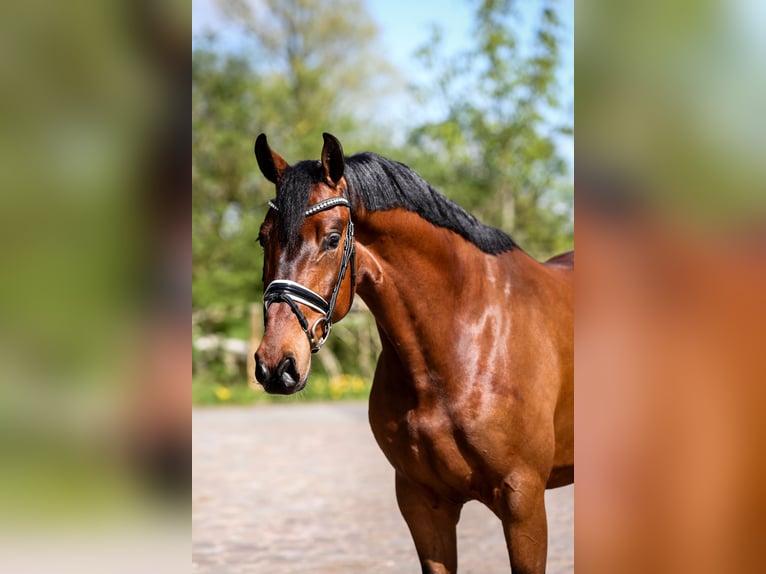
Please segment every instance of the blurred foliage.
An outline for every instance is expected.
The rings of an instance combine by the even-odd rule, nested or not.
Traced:
[[[0,479],[0,572],[107,572],[119,567],[127,571],[188,572],[188,545],[183,548],[183,569],[172,568],[164,556],[180,533],[188,543],[191,435],[188,387],[189,350],[184,341],[188,326],[189,198],[187,135],[189,3],[173,0],[164,3],[79,0],[63,4],[36,1],[3,3],[0,21],[0,67],[4,81],[0,93],[0,267]],[[145,566],[130,558],[148,559]]]
[[[260,93],[251,65],[244,58],[232,56],[223,57],[208,49],[196,49],[193,54],[192,73],[192,169],[193,201],[192,205],[193,293],[193,309],[209,309],[214,321],[216,316],[224,317],[235,307],[240,307],[257,298],[260,281],[261,254],[255,242],[263,213],[261,209],[268,192],[252,170],[252,134],[257,130]],[[216,314],[216,306],[226,306]]]
[[[573,246],[573,186],[569,167],[557,148],[557,141],[573,136],[570,94],[562,94],[562,87],[557,85],[557,71],[560,59],[561,24],[552,2],[541,2],[537,22],[526,22],[535,31],[531,48],[521,41],[515,3],[508,0],[483,0],[478,3],[473,32],[475,44],[465,51],[444,59],[440,57],[444,43],[439,30],[434,30],[431,40],[419,50],[418,57],[437,73],[433,85],[420,87],[421,102],[438,102],[447,111],[443,118],[421,124],[410,133],[410,141],[414,156],[412,164],[437,187],[449,190],[453,196],[487,223],[508,231],[521,246],[536,257],[545,258]]]
[[[718,226],[723,223],[737,225],[744,215],[759,225],[766,208],[766,163],[763,159],[766,142],[766,72],[763,27],[766,14],[764,2],[695,2],[680,0],[670,4],[656,0],[632,4],[628,10],[603,0],[591,0],[578,9],[578,55],[576,72],[578,79],[577,108],[578,121],[587,128],[579,134],[578,149],[583,167],[600,166],[600,170],[636,180],[650,201],[673,214]],[[647,29],[652,31],[652,42],[646,42]]]
[[[522,21],[510,1],[488,0],[476,3],[473,43],[464,53],[446,56],[438,32],[418,54],[434,81],[416,88],[416,98],[424,112],[411,117],[427,117],[426,108],[436,103],[445,115],[405,127],[405,143],[394,146],[390,128],[375,117],[380,105],[399,78],[377,49],[377,29],[360,0],[270,0],[256,4],[240,0],[219,0],[217,5],[243,38],[235,49],[212,34],[194,39],[192,59],[193,309],[194,337],[212,334],[239,338],[260,321],[249,317],[250,304],[261,300],[262,251],[255,241],[274,187],[260,175],[252,151],[256,134],[266,132],[272,144],[287,161],[318,157],[323,130],[339,136],[348,154],[368,149],[411,165],[431,183],[486,222],[508,231],[531,255],[542,258],[572,247],[573,190],[569,168],[557,145],[572,136],[571,97],[556,83],[563,32],[553,2],[540,2],[534,11],[535,22]],[[314,363],[315,380],[336,380],[345,373],[371,379],[379,346],[373,321],[367,312],[352,314],[334,329],[332,338]],[[248,379],[244,363],[195,354],[194,377],[209,384],[194,391],[194,402],[221,403],[214,384],[224,384],[237,397],[233,384]],[[520,39],[520,28],[534,30],[531,38]]]

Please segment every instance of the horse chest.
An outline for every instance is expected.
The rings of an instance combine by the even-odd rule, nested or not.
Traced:
[[[471,444],[458,440],[459,433],[447,415],[437,408],[410,410],[386,417],[377,423],[371,418],[374,433],[383,452],[397,471],[414,481],[442,491],[452,497],[475,498],[478,494],[475,487],[478,469],[469,464],[470,454],[474,449]]]

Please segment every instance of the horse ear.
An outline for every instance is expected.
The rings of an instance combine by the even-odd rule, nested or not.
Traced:
[[[321,156],[321,160],[326,178],[331,185],[337,185],[344,173],[345,163],[343,149],[338,139],[334,136],[328,133],[323,133],[324,143]]]
[[[255,142],[254,151],[259,167],[266,179],[275,184],[277,183],[280,178],[282,173],[288,166],[287,162],[280,156],[271,150],[267,141],[266,135],[262,132],[257,138]]]

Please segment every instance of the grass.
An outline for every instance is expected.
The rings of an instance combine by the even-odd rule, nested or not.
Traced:
[[[369,395],[370,383],[358,376],[345,374],[330,378],[320,375],[311,376],[305,389],[294,395],[287,396],[269,395],[259,388],[252,389],[246,383],[228,384],[222,384],[206,378],[192,378],[192,405],[249,405],[259,403],[279,403],[301,401],[356,400],[366,399]]]

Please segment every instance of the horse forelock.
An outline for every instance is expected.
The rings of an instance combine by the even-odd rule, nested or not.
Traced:
[[[289,249],[295,246],[298,240],[308,204],[313,185],[320,182],[322,178],[321,164],[317,161],[300,161],[284,171],[277,187],[277,195],[275,201],[277,208],[277,220],[280,242]]]

